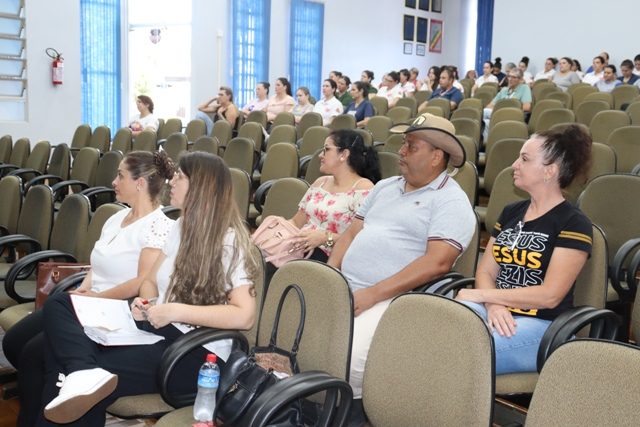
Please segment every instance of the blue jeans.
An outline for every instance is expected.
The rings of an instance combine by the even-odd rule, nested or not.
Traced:
[[[495,330],[493,333],[496,357],[496,374],[500,374],[526,372],[533,372],[537,371],[537,355],[540,342],[542,337],[552,321],[526,316],[519,316],[515,315],[514,319],[517,324],[516,329],[516,334],[509,338],[502,336]],[[480,304],[466,301],[459,301],[476,311],[487,321],[487,311],[484,304]]]
[[[200,119],[204,121],[206,125],[207,133],[207,135],[210,135],[213,127],[214,123],[210,116],[204,112],[198,111],[196,114],[195,119]]]

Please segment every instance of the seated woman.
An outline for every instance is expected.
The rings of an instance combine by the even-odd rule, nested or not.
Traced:
[[[632,61],[627,59],[622,62],[620,68],[622,75],[617,79],[623,84],[627,84],[632,85],[636,83],[640,78],[633,73],[634,65]]]
[[[207,135],[211,134],[211,131],[215,122],[219,120],[228,120],[232,125],[233,129],[237,129],[238,122],[240,113],[233,101],[233,93],[232,89],[226,86],[221,86],[217,96],[210,99],[197,107],[199,111],[194,118],[203,120],[207,127]],[[215,113],[214,119],[213,119],[206,113]]]
[[[339,130],[331,133],[324,143],[324,151],[320,154],[321,164],[320,171],[328,175],[318,178],[311,186],[299,204],[299,211],[290,221],[302,230],[295,243],[301,252],[313,251],[311,258],[326,262],[334,244],[351,223],[358,208],[373,186],[381,177],[380,167],[376,150],[371,147],[365,146],[362,138],[357,132],[350,130]]]
[[[159,126],[159,119],[153,114],[154,104],[151,98],[145,95],[138,95],[136,102],[136,106],[139,112],[139,113],[132,118],[129,123],[129,127],[132,131],[132,135],[135,139],[143,130],[151,130],[157,133]]]
[[[347,76],[342,76],[338,78],[337,85],[336,99],[342,103],[344,109],[352,102],[352,98],[349,92],[349,88],[351,84],[351,79]]]
[[[420,90],[425,91],[431,90],[433,92],[437,90],[439,85],[439,80],[441,72],[441,68],[435,66],[430,68],[428,74],[424,79],[424,83]]]
[[[545,62],[544,70],[537,73],[534,78],[534,81],[545,79],[550,81],[556,71],[555,68],[558,62],[557,58],[547,58]],[[534,85],[531,82],[530,86]]]
[[[405,98],[406,97],[413,97],[416,89],[415,85],[410,81],[410,73],[408,69],[401,69],[399,72],[400,84],[400,88]]]
[[[261,82],[257,84],[255,91],[257,97],[249,101],[241,110],[241,111],[245,118],[254,110],[260,110],[264,109],[268,102],[268,98],[270,83],[266,82]]]
[[[340,115],[343,111],[343,105],[335,97],[335,93],[337,86],[336,82],[331,79],[325,79],[322,85],[322,93],[324,97],[314,105],[313,111],[319,113],[323,118],[323,126],[329,126],[335,116]]]
[[[422,82],[418,79],[419,71],[416,67],[413,67],[409,70],[410,74],[409,82],[413,84],[415,88],[416,92],[420,90],[422,86]]]
[[[526,56],[524,56],[519,63],[518,66],[523,72],[523,80],[525,84],[529,85],[533,83],[533,78],[532,74],[528,71],[527,72],[529,62],[529,58]]]
[[[616,67],[611,64],[604,66],[604,76],[602,80],[597,81],[594,85],[601,92],[612,92],[614,88],[623,84],[620,80],[617,79],[616,71]]]
[[[582,81],[582,77],[583,79],[585,73],[582,71],[580,62],[576,59],[572,59],[572,62],[571,71],[576,72],[576,73],[580,78]]]
[[[374,75],[373,71],[368,70],[364,70],[361,75],[361,82],[367,83],[370,85],[369,90],[369,98],[371,98],[377,94],[378,90],[372,83],[374,79]]]
[[[174,221],[167,218],[161,210],[160,196],[166,180],[173,177],[173,167],[164,150],[154,153],[135,151],[127,154],[119,166],[117,175],[113,183],[117,200],[130,206],[115,214],[105,222],[100,238],[96,243],[90,257],[92,267],[80,286],[74,293],[87,296],[96,296],[104,298],[125,299],[138,295],[140,286],[159,255]],[[39,394],[29,395],[34,386],[42,390],[44,377],[43,342],[42,332],[44,327],[42,310],[36,310],[12,327],[3,338],[3,350],[9,361],[18,371],[21,406],[17,426],[34,426],[41,405]]]
[[[503,84],[507,78],[506,74],[502,72],[502,66],[501,59],[502,58],[498,57],[494,60],[494,65],[492,73],[496,78],[498,81],[500,87],[507,86]]]
[[[567,57],[563,57],[559,62],[559,71],[552,76],[552,82],[556,84],[557,87],[561,88],[563,92],[566,92],[567,90],[572,84],[580,82],[580,78],[577,73],[571,70],[572,63],[572,59]]]
[[[636,75],[640,76],[640,54],[639,54],[634,57],[634,67],[633,74]]]
[[[492,74],[493,67],[493,63],[486,61],[483,65],[483,76],[479,77],[476,81],[474,85],[471,90],[472,97],[478,89],[486,82],[493,82],[498,83],[497,77]]]
[[[472,69],[470,71],[469,69],[465,75],[465,79],[469,79],[476,80],[478,77],[476,70]]]
[[[604,69],[605,61],[603,57],[598,56],[593,59],[593,71],[585,74],[582,80],[583,83],[587,83],[593,85],[598,81],[604,79]]]
[[[299,88],[296,92],[296,96],[298,100],[298,103],[294,105],[291,111],[295,118],[295,123],[299,124],[301,118],[305,113],[313,111],[314,105],[310,103],[310,93],[308,88],[303,86]]]
[[[354,116],[356,120],[356,126],[363,127],[374,114],[374,109],[372,104],[368,99],[368,92],[370,85],[359,81],[352,84],[351,91],[351,96],[353,100],[347,107],[343,114],[350,114]]]
[[[230,171],[221,158],[205,152],[187,153],[178,160],[180,168],[171,182],[171,204],[182,209],[183,215],[175,224],[160,255],[140,288],[139,297],[132,302],[132,314],[142,328],[166,338],[152,345],[102,347],[87,337],[78,321],[69,295],[65,293],[52,295],[44,306],[45,329],[44,334],[47,373],[43,396],[44,408],[36,425],[46,425],[45,419],[60,424],[78,421],[77,425],[100,426],[105,424],[105,409],[119,397],[157,392],[156,371],[166,348],[183,334],[197,326],[245,330],[252,327],[255,311],[255,281],[258,276],[260,261],[254,254],[252,243],[234,202]],[[178,366],[172,389],[195,392],[199,368],[212,347],[207,345],[196,350]],[[216,343],[215,351],[222,360],[227,358],[232,344],[228,343]],[[64,379],[55,385],[59,372]],[[156,298],[157,303],[142,302]],[[43,390],[31,390],[35,395]]]
[[[296,101],[292,98],[291,84],[286,78],[282,77],[276,80],[275,89],[276,94],[268,100],[267,104],[263,109],[267,114],[267,120],[271,123],[280,112],[291,112],[291,111]]]
[[[517,160],[513,164],[515,186],[528,192],[532,198],[506,206],[495,225],[488,243],[492,256],[483,256],[476,274],[475,289],[461,289],[456,298],[473,308],[486,319],[494,337],[496,356],[496,374],[536,371],[537,351],[542,337],[552,320],[573,306],[573,285],[591,251],[592,227],[590,220],[572,203],[564,199],[562,192],[575,179],[585,179],[591,158],[591,137],[577,125],[571,125],[562,133],[546,131],[533,135],[524,145]]]

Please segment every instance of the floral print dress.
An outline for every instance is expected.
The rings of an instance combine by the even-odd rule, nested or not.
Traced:
[[[336,193],[332,193],[327,191],[322,188],[329,178],[327,178],[317,187],[310,187],[307,192],[299,204],[299,209],[305,211],[307,222],[300,230],[317,230],[328,231],[332,233],[341,234],[346,230],[351,223],[360,205],[364,199],[369,193],[371,189],[361,190],[355,190],[356,185],[362,180],[358,180],[348,192]],[[328,255],[330,255],[331,249],[323,245],[318,247]]]

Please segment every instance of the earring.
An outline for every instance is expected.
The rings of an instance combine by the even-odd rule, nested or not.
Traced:
[[[546,184],[548,179],[546,178],[544,178],[543,181],[544,184]]]
[[[339,159],[342,161],[344,161],[344,158],[342,157]]]

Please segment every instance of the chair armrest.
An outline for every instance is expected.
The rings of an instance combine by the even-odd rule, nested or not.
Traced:
[[[9,235],[9,230],[4,226],[0,225],[0,237],[4,237]]]
[[[640,246],[640,238],[635,238],[629,240],[622,245],[617,252],[610,268],[609,276],[611,284],[618,294],[621,300],[629,301],[633,301],[635,294],[635,286],[633,289],[629,288],[625,288],[621,285],[621,281],[624,278],[623,265],[625,261],[634,250]]]
[[[54,201],[58,200],[59,196],[60,196],[63,189],[73,185],[79,185],[84,191],[89,187],[87,183],[77,180],[68,180],[62,181],[57,183],[51,187],[53,194],[53,199]]]
[[[554,320],[546,331],[541,340],[537,356],[537,369],[539,373],[542,369],[544,364],[550,355],[563,343],[572,339],[576,333],[586,326],[591,324],[590,334],[590,338],[598,338],[610,340],[614,340],[618,332],[619,326],[618,320],[616,314],[609,310],[596,308],[588,306],[581,306],[572,309],[563,313]]]
[[[266,426],[275,413],[291,401],[323,391],[327,391],[321,418],[317,425],[325,427],[331,422],[339,392],[340,398],[336,415],[332,425],[340,426],[345,423],[350,409],[353,393],[349,384],[344,380],[330,376],[328,373],[319,371],[307,371],[282,380],[262,393],[250,407],[242,419],[240,426],[247,427]]]
[[[262,213],[263,207],[267,193],[270,188],[277,180],[269,180],[258,187],[254,194],[254,201],[253,199],[254,206],[258,212]]]
[[[87,196],[89,198],[91,205],[91,210],[94,211],[97,209],[97,196],[101,194],[109,194],[110,196],[109,202],[112,203],[116,201],[116,196],[114,188],[102,187],[90,187],[80,192],[80,194]]]
[[[10,269],[5,280],[4,285],[7,295],[19,303],[31,302],[35,300],[35,295],[32,297],[25,297],[18,294],[15,289],[15,282],[18,280],[23,280],[31,274],[37,267],[39,262],[43,262],[52,259],[60,259],[66,262],[77,262],[76,258],[72,255],[61,251],[53,250],[47,250],[34,253],[26,256],[17,261]]]
[[[159,367],[156,376],[157,385],[161,395],[165,402],[174,408],[178,408],[194,404],[196,393],[190,393],[180,394],[172,392],[168,389],[168,380],[173,370],[180,360],[193,350],[207,343],[220,340],[229,339],[233,339],[239,344],[239,348],[246,353],[249,351],[249,345],[246,337],[237,331],[231,330],[223,330],[211,328],[198,328],[191,331],[179,338],[165,350]]]
[[[306,155],[308,156],[303,156],[299,161],[299,171],[302,171],[305,165],[306,165],[310,162],[313,157],[313,155]]]
[[[634,292],[634,295],[637,290],[637,281],[638,283],[637,275],[640,268],[640,251],[638,251],[633,258],[628,267],[627,272],[627,282],[628,288]]]
[[[9,176],[18,176],[22,178],[25,174],[34,174],[34,178],[35,177],[42,175],[42,172],[39,171],[35,169],[29,168],[22,168],[14,170],[7,174]]]
[[[462,277],[458,272],[452,272],[447,274],[456,273],[460,278],[455,279],[438,287],[437,289],[433,290],[433,293],[439,295],[446,295],[450,292],[459,290],[475,283],[475,278],[466,278]]]
[[[6,171],[11,170],[15,170],[20,169],[20,167],[16,165],[10,164],[0,164],[0,175],[5,175]]]
[[[14,247],[20,244],[29,244],[29,250],[26,251],[31,254],[42,250],[40,242],[28,236],[20,234],[14,234],[12,235],[8,235],[0,238],[0,251],[4,251],[5,246]],[[29,276],[27,275],[25,278]]]
[[[157,147],[159,147],[159,146],[164,144],[167,140],[166,138],[162,139],[159,139],[157,142]]]
[[[81,284],[84,279],[88,273],[87,271],[83,271],[74,274],[62,280],[57,284],[50,290],[49,295],[55,294],[56,293],[65,292],[70,289],[76,287]]]
[[[71,147],[70,147],[69,150],[72,151],[79,151],[82,150],[80,149],[85,147]]]
[[[56,181],[56,183],[62,182],[63,181],[62,177],[56,175],[50,174],[43,174],[45,175],[40,175],[28,181],[24,187],[24,193],[25,195],[32,186],[40,184],[44,184],[44,181],[48,180],[52,180]]]

